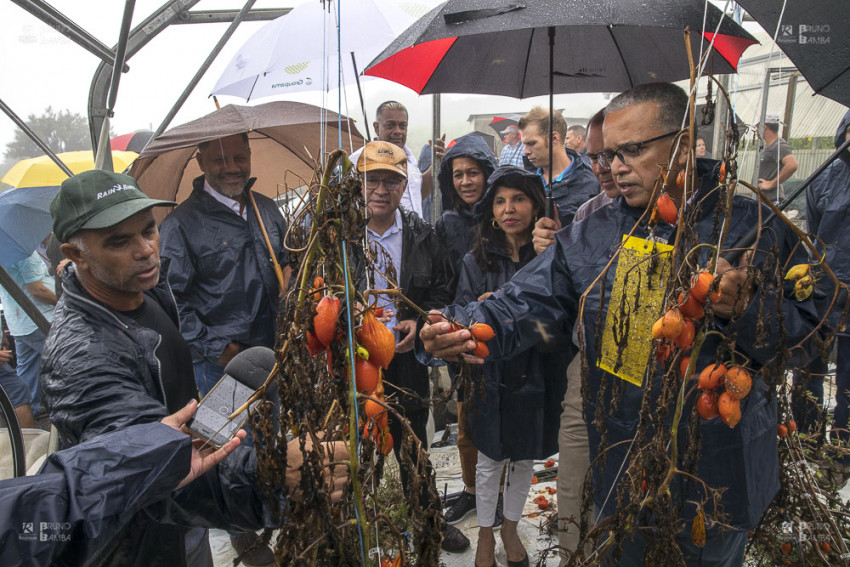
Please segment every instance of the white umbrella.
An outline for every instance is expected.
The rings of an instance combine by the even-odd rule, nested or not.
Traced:
[[[435,0],[346,0],[336,3],[326,0],[312,0],[294,8],[291,12],[270,22],[246,41],[221,75],[211,94],[237,96],[247,100],[296,92],[316,90],[330,90],[338,87],[338,46],[341,45],[343,74],[343,85],[348,84],[355,78],[351,58],[353,53],[358,72],[415,21],[436,5]],[[340,36],[337,42],[337,10],[339,10]]]

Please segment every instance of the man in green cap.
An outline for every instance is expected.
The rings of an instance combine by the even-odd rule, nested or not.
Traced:
[[[89,171],[67,179],[50,207],[54,221],[53,230],[70,262],[62,272],[63,295],[58,302],[43,354],[41,381],[50,418],[60,434],[60,448],[68,448],[104,433],[137,424],[159,421],[198,397],[190,352],[180,333],[177,307],[164,276],[168,264],[159,260],[159,234],[151,208],[176,204],[147,198],[132,177],[105,171]],[[240,447],[232,454],[226,467],[220,465],[193,483],[174,492],[167,504],[139,511],[111,541],[79,546],[81,565],[98,546],[96,565],[146,566],[213,565],[206,529],[183,526],[214,526],[227,529],[254,530],[267,527],[272,515],[256,482],[256,457],[252,449]],[[337,454],[329,450],[331,460],[346,459],[344,450]],[[290,463],[296,478],[301,463]]]

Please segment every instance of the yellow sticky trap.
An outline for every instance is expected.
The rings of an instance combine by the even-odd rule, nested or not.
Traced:
[[[624,235],[623,249],[620,253],[603,333],[599,368],[640,387],[643,381],[652,346],[651,327],[659,315],[663,304],[667,282],[671,272],[671,254],[673,246],[663,243]]]

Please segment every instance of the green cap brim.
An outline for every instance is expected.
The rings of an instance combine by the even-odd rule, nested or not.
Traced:
[[[171,201],[148,199],[133,199],[119,203],[95,215],[84,224],[80,229],[99,229],[111,227],[120,223],[138,213],[156,206],[174,206],[178,203]]]

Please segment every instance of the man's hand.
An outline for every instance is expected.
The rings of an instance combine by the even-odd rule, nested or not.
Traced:
[[[247,434],[244,430],[239,430],[229,442],[217,450],[200,439],[193,439],[190,469],[189,474],[177,485],[176,489],[181,488],[204,474],[223,460],[237,447]],[[193,399],[183,408],[177,412],[162,419],[162,423],[179,431],[184,431],[183,426],[194,416],[199,403]]]
[[[343,489],[349,478],[349,468],[347,463],[349,456],[344,444],[340,441],[320,443],[317,447],[308,439],[305,445],[305,451],[318,451],[322,457],[323,472],[325,488],[330,492],[332,502],[340,501]],[[293,497],[297,499],[299,495],[296,491],[300,485],[303,457],[299,439],[294,439],[288,443],[287,452],[287,460],[286,483]]]
[[[545,249],[554,244],[555,238],[555,233],[562,228],[557,213],[557,209],[555,209],[555,219],[550,219],[546,217],[539,218],[536,223],[532,233],[532,240],[536,254],[542,253]]]
[[[425,350],[438,358],[449,361],[456,362],[462,357],[468,362],[483,363],[483,359],[466,354],[472,351],[476,346],[471,334],[466,328],[456,332],[438,310],[431,310],[429,314],[429,321],[423,327],[419,335],[424,345]]]
[[[759,190],[763,191],[774,190],[776,187],[776,180],[769,181],[759,177],[757,186]]]
[[[445,141],[446,135],[445,133],[440,137],[433,141],[429,139],[428,143],[434,147],[434,150],[436,159],[442,160],[445,153]]]
[[[395,352],[399,354],[411,351],[413,349],[415,336],[416,324],[416,320],[405,320],[401,321],[397,321],[397,325],[392,330],[400,332],[401,338],[395,347]]]
[[[0,367],[7,363],[9,363],[12,359],[12,351],[4,349],[0,351]]]
[[[242,349],[239,343],[234,342],[230,342],[225,348],[223,352],[220,356],[218,360],[218,366],[226,366]]]
[[[754,293],[753,283],[746,283],[749,271],[748,265],[749,261],[749,254],[743,254],[738,268],[734,268],[722,257],[718,258],[716,273],[720,279],[719,288],[721,295],[719,300],[711,305],[716,315],[724,319],[737,318],[745,311]]]

